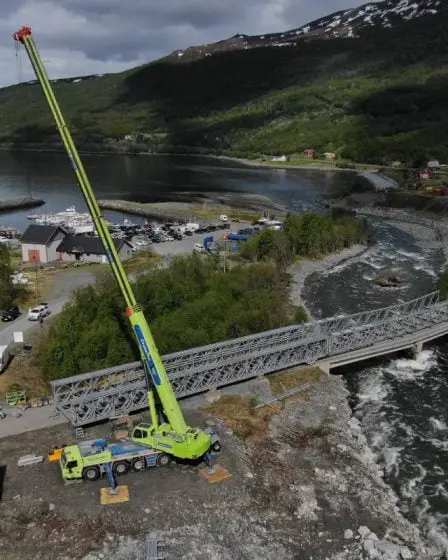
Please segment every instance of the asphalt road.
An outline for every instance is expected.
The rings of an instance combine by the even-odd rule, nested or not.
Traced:
[[[7,345],[14,342],[13,337],[14,332],[24,332],[24,340],[26,343],[26,331],[39,325],[39,321],[28,321],[27,316],[28,309],[23,309],[21,317],[14,321],[5,323],[2,322],[0,328],[0,345]],[[59,313],[62,309],[64,305],[68,301],[68,297],[55,301],[49,302],[49,308],[51,312],[50,317]]]

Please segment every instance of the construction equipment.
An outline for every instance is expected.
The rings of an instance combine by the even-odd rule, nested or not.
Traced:
[[[142,471],[154,466],[164,467],[170,464],[171,458],[170,454],[130,442],[109,444],[106,438],[81,442],[77,445],[66,446],[62,451],[60,464],[63,480],[83,479],[89,482],[97,481],[103,474],[112,474],[116,476],[124,475],[129,471]]]
[[[26,403],[27,399],[26,391],[20,390],[16,390],[18,391],[8,391],[5,396],[6,398],[7,404],[12,407],[14,407],[18,405],[18,404],[22,404]]]
[[[101,211],[67,124],[63,116],[31,32],[31,28],[25,26],[13,35],[14,40],[24,45],[39,83],[42,89],[54,119],[98,234],[102,242],[110,265],[126,304],[126,314],[129,319],[138,344],[147,377],[148,397],[152,422],[150,429],[147,424],[135,427],[133,439],[156,450],[163,451],[179,458],[194,459],[202,457],[210,448],[211,436],[199,428],[191,428],[187,425],[162,362],[151,332],[140,306],[137,302],[130,284],[120,260],[117,250]],[[159,425],[151,387],[155,387],[165,418]],[[144,433],[144,437],[136,436]]]

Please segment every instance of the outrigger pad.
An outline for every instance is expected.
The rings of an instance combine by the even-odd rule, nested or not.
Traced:
[[[127,502],[130,500],[128,486],[116,486],[116,493],[111,493],[110,487],[104,487],[100,489],[100,501],[102,505],[114,504],[119,503]]]
[[[218,464],[213,465],[213,473],[209,472],[207,467],[203,467],[199,469],[200,474],[210,483],[215,483],[220,482],[226,479],[231,477],[232,475],[229,470]]]

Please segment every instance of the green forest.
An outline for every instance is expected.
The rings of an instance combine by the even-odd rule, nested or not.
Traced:
[[[165,354],[307,321],[307,313],[300,307],[294,307],[290,301],[289,290],[291,279],[285,268],[299,256],[316,258],[358,242],[366,242],[367,236],[363,225],[347,212],[335,212],[326,216],[308,212],[298,216],[287,216],[285,233],[267,231],[254,237],[241,249],[241,257],[253,262],[236,264],[225,273],[218,258],[195,254],[174,259],[168,267],[153,269],[138,278],[134,285],[137,300],[142,306],[161,354]],[[117,365],[139,359],[138,351],[127,319],[124,315],[122,298],[112,277],[107,273],[94,285],[77,291],[44,337],[39,352],[39,360],[47,380],[56,379]]]
[[[249,239],[242,248],[241,253],[242,257],[252,262],[263,260],[274,262],[282,270],[286,270],[287,266],[291,264],[297,256],[312,259],[321,258],[329,253],[338,252],[356,243],[366,243],[368,239],[367,226],[358,220],[349,212],[333,208],[327,216],[312,212],[306,212],[300,215],[287,215],[284,224],[284,231],[275,231],[267,229]]]
[[[296,323],[296,314],[291,306],[288,292],[289,278],[270,262],[236,266],[226,273],[221,271],[215,259],[194,255],[186,257],[177,257],[168,269],[155,270],[139,279],[134,286],[137,298],[143,308],[159,350],[163,354]],[[108,276],[95,286],[78,290],[49,331],[40,348],[40,359],[46,379],[56,379],[106,367],[113,366],[139,359],[138,351],[126,317],[123,312],[123,302],[112,278]]]
[[[54,86],[80,147],[92,150],[170,151],[220,154],[250,157],[279,154],[301,154],[304,149],[313,148],[319,152],[334,151],[344,160],[381,164],[397,160],[416,166],[430,158],[448,160],[448,117],[446,109],[448,46],[448,9],[441,8],[437,17],[424,16],[389,29],[371,29],[359,39],[343,39],[303,41],[293,47],[263,48],[217,54],[192,63],[177,63],[163,59],[123,73],[89,78],[76,83],[60,80]],[[38,84],[22,84],[0,90],[0,144],[17,148],[33,146],[58,147],[59,140]],[[136,139],[131,144],[124,142],[126,134]]]

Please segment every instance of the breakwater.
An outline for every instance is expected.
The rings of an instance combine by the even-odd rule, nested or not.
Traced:
[[[146,204],[141,204],[133,202],[119,201],[110,200],[112,201],[99,201],[99,205],[101,209],[115,211],[125,214],[140,216],[156,220],[165,221],[176,221],[187,222],[188,220],[185,214],[178,212],[173,212],[162,210],[157,208],[153,208]]]
[[[22,209],[38,207],[44,205],[45,201],[41,199],[36,199],[27,197],[25,198],[18,198],[7,200],[0,201],[0,212],[5,212],[17,210]]]

